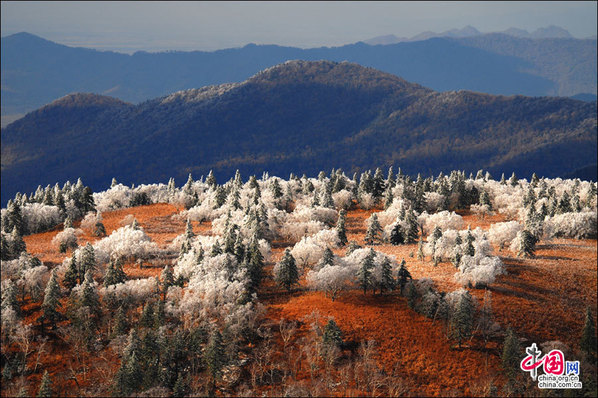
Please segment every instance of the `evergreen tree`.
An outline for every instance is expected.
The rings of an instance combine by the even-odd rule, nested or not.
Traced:
[[[453,256],[452,261],[453,265],[457,268],[459,268],[463,254],[461,244],[462,246],[462,239],[459,233],[457,236],[455,240],[455,245],[453,251]]]
[[[463,341],[470,337],[472,333],[473,323],[474,307],[473,300],[469,292],[466,289],[459,297],[454,313],[451,318],[451,323],[452,337],[457,340],[459,349]]]
[[[474,256],[475,254],[475,248],[473,245],[473,241],[474,243],[475,239],[472,234],[470,229],[468,228],[466,239],[465,255]]]
[[[139,322],[141,326],[146,328],[150,328],[154,326],[154,318],[155,314],[154,307],[154,302],[152,301],[148,301],[144,306],[142,312]]]
[[[63,279],[63,286],[68,290],[69,294],[72,289],[78,284],[78,267],[76,261],[76,257],[74,254],[71,258]]]
[[[338,326],[333,319],[329,319],[329,320],[324,329],[322,337],[322,341],[324,345],[331,346],[335,346],[340,347],[343,342],[343,335],[341,330]]]
[[[320,268],[321,267],[330,266],[334,265],[334,255],[331,249],[327,247],[324,252],[323,256],[319,263]]]
[[[7,279],[5,287],[2,291],[2,298],[1,307],[2,309],[6,308],[10,308],[14,311],[17,316],[20,316],[21,312],[20,306],[17,299],[17,288],[13,281],[9,279]]]
[[[209,187],[213,189],[216,187],[216,180],[215,178],[212,170],[210,170],[210,171],[207,178],[206,177],[206,182]]]
[[[12,258],[18,258],[22,252],[26,252],[26,245],[22,237],[21,233],[19,233],[18,226],[14,226],[11,235],[11,239],[12,243],[10,244],[10,248],[9,252]]]
[[[392,269],[390,261],[387,256],[382,260],[381,267],[381,279],[380,292],[385,291],[392,291],[395,287],[395,281],[392,275]]]
[[[509,180],[509,184],[513,187],[518,185],[518,181],[519,181],[514,171],[512,174],[512,175]]]
[[[503,345],[503,349],[501,357],[501,361],[503,370],[509,379],[512,380],[517,374],[520,369],[519,365],[521,360],[520,356],[521,356],[519,341],[513,330],[509,327],[507,330],[505,340]]]
[[[419,261],[423,261],[425,257],[424,258],[423,247],[423,237],[422,239],[421,235],[418,243],[417,258]]]
[[[253,238],[251,242],[247,253],[248,257],[247,262],[249,278],[250,278],[250,291],[253,292],[257,291],[261,283],[263,277],[264,259],[259,249],[259,245],[257,239]]]
[[[222,370],[226,363],[226,356],[220,331],[216,330],[210,335],[209,340],[204,352],[204,360],[212,378],[214,385],[216,380],[220,377]]]
[[[100,220],[96,221],[93,232],[94,236],[99,237],[104,237],[107,235],[106,230],[104,225]]]
[[[596,334],[592,314],[589,305],[586,309],[586,313],[584,326],[582,331],[582,335],[580,343],[580,349],[587,354],[590,358],[596,354],[597,348]]]
[[[129,328],[128,319],[124,307],[121,305],[118,309],[114,321],[113,336],[118,336],[127,334]]]
[[[12,253],[11,246],[7,240],[6,239],[4,233],[0,234],[0,246],[1,260],[4,261],[10,260],[12,257]]]
[[[223,187],[219,185],[216,189],[214,210],[215,209],[217,209],[223,206],[226,201],[226,192]]]
[[[222,254],[222,250],[220,244],[218,240],[216,240],[212,247],[210,254],[210,257],[214,257],[219,255]]]
[[[22,236],[25,232],[25,225],[24,223],[20,205],[17,203],[9,200],[7,207],[6,225],[3,225],[4,231],[8,233],[16,228],[18,235]]]
[[[351,241],[348,246],[346,250],[346,256],[350,255],[352,252],[356,250],[361,248],[361,246],[356,243],[358,242],[354,241]]]
[[[405,243],[405,235],[402,228],[400,223],[397,222],[395,226],[393,228],[390,235],[390,243],[393,245],[397,245]]]
[[[535,246],[537,242],[537,238],[530,232],[525,229],[521,231],[521,240],[518,255],[525,257],[535,257]]]
[[[190,388],[186,377],[181,373],[179,373],[179,375],[177,379],[173,388],[173,397],[177,398],[182,397],[180,398],[187,396],[190,392]]]
[[[373,178],[373,191],[372,193],[375,199],[380,199],[385,189],[385,182],[382,171],[379,167],[375,171]]]
[[[186,225],[185,238],[188,240],[190,240],[194,238],[195,236],[192,225],[190,219],[187,219]]]
[[[88,271],[92,273],[95,272],[97,265],[95,258],[95,252],[93,247],[89,242],[83,248],[80,255],[79,274],[79,280],[82,281]]]
[[[339,238],[339,245],[342,246],[347,245],[348,241],[346,234],[346,215],[347,213],[345,209],[341,209],[339,213],[339,217],[337,221],[336,228],[337,233]]]
[[[60,319],[61,315],[57,310],[61,305],[60,300],[59,302],[61,292],[56,277],[55,270],[53,270],[50,278],[46,286],[44,300],[42,306],[43,315],[43,319],[49,322],[55,329],[56,322]]]
[[[161,274],[162,283],[164,295],[167,292],[169,287],[174,285],[174,275],[172,269],[170,265],[166,265]]]
[[[391,205],[394,199],[394,197],[392,191],[392,187],[389,185],[386,190],[385,192],[384,201],[384,208],[385,210],[389,208]]]
[[[418,298],[418,294],[417,289],[414,284],[415,283],[409,283],[408,287],[407,288],[407,295],[408,305],[410,309],[415,310],[416,310],[416,307]]]
[[[381,239],[382,228],[379,222],[376,214],[375,213],[371,215],[371,220],[369,223],[364,240],[366,243],[371,245],[374,244],[374,241],[380,241]]]
[[[80,301],[80,307],[88,307],[91,314],[98,318],[101,314],[101,308],[99,298],[97,291],[91,272],[87,271],[85,275],[85,278],[83,283]]]
[[[404,288],[407,283],[408,280],[412,280],[412,277],[408,270],[405,266],[406,263],[404,259],[402,259],[399,269],[397,273],[397,278],[400,289],[400,294],[403,295]]]
[[[299,276],[298,271],[294,257],[291,254],[289,249],[287,248],[279,264],[277,272],[275,278],[278,283],[289,291],[294,284],[298,284]]]
[[[416,217],[412,210],[408,210],[406,217],[406,221],[409,226],[409,228],[406,234],[406,243],[410,244],[414,243],[418,240],[419,234],[419,228]]]
[[[45,370],[43,375],[37,395],[38,398],[49,398],[55,395],[52,389],[52,383],[49,374],[47,370]]]
[[[358,270],[357,275],[359,286],[363,289],[363,293],[366,294],[368,288],[372,287],[373,283],[371,270],[374,266],[375,253],[373,249],[370,248],[368,255],[364,258]]]

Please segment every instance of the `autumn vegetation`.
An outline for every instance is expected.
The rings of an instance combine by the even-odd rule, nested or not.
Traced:
[[[94,193],[81,182],[37,188],[32,194],[17,194],[2,211],[2,396],[204,396],[419,396],[423,395],[454,396],[538,395],[540,391],[518,367],[526,346],[534,342],[545,352],[556,347],[581,364],[582,395],[596,395],[596,306],[597,302],[596,183],[586,181],[537,178],[495,178],[481,171],[475,176],[456,171],[444,176],[414,179],[390,168],[348,177],[339,169],[310,178],[292,175],[286,180],[264,174],[243,179],[239,173],[220,185],[212,173],[195,181],[191,175],[182,187],[169,183],[126,187],[114,179],[109,189]]]

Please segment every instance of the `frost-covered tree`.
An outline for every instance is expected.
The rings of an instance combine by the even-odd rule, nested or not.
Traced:
[[[111,259],[107,268],[106,273],[104,277],[104,286],[114,285],[125,282],[127,278],[126,274],[123,269],[123,263],[121,259],[116,259],[118,260]]]
[[[289,291],[293,285],[298,284],[299,276],[298,270],[296,264],[296,262],[289,249],[286,249],[283,256],[281,260],[277,265],[274,270],[275,275],[275,279],[278,283]]]
[[[95,256],[95,251],[93,246],[88,242],[83,248],[80,253],[79,262],[79,280],[83,280],[85,276],[88,271],[92,273],[97,269],[97,264]]]
[[[367,244],[372,245],[375,241],[380,242],[381,238],[382,228],[379,222],[376,214],[374,212],[370,218],[364,240]]]
[[[510,248],[514,252],[519,256],[526,257],[535,257],[535,247],[537,242],[537,238],[530,232],[525,229],[519,232],[518,231],[516,238],[512,242]]]

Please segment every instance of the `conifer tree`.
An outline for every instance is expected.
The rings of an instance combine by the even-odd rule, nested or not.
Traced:
[[[336,228],[337,233],[339,238],[339,242],[340,246],[345,246],[348,242],[348,240],[346,234],[346,215],[347,213],[345,209],[341,209],[339,213],[339,217],[337,221]]]
[[[392,275],[392,269],[390,261],[388,257],[385,257],[382,262],[380,266],[381,266],[381,279],[380,292],[385,291],[392,291],[395,287],[395,281]]]
[[[104,225],[100,220],[96,221],[93,232],[94,236],[99,237],[104,237],[107,235],[106,230]]]
[[[503,370],[509,379],[512,380],[520,369],[519,368],[519,364],[521,359],[521,355],[519,341],[513,330],[509,327],[507,330],[502,352],[501,359],[502,366]]]
[[[92,314],[97,318],[101,315],[101,308],[98,293],[94,283],[91,271],[87,271],[83,283],[80,301],[80,307],[88,307],[91,315]]]
[[[331,249],[327,247],[324,252],[322,259],[318,262],[320,267],[330,266],[334,265],[334,255]]]
[[[359,286],[363,289],[363,293],[366,294],[368,288],[372,287],[373,282],[372,279],[372,274],[371,270],[374,266],[375,253],[373,249],[370,248],[368,255],[364,258],[357,272],[357,278]]]
[[[12,200],[9,200],[7,207],[6,225],[3,225],[4,231],[8,233],[16,228],[18,235],[22,236],[25,232],[25,225],[24,223],[20,205]]]
[[[164,295],[167,292],[169,287],[174,285],[174,275],[172,269],[170,265],[166,265],[161,274],[162,283]]]
[[[418,243],[417,258],[419,261],[423,261],[425,257],[424,258],[423,247],[423,237],[420,236],[419,242]]]
[[[10,308],[14,311],[17,316],[20,316],[21,312],[20,306],[17,299],[17,288],[13,281],[9,279],[7,279],[5,287],[2,291],[2,298],[1,307],[2,309],[6,308]]]
[[[409,210],[406,215],[406,221],[409,226],[408,230],[406,234],[406,243],[410,244],[414,243],[418,240],[419,232],[419,228],[416,217],[412,210]]]
[[[407,288],[407,295],[408,305],[410,309],[415,310],[416,310],[416,307],[418,296],[417,288],[415,287],[414,283],[409,283],[409,284]]]
[[[216,240],[211,249],[210,256],[210,257],[214,257],[219,255],[222,254],[222,250],[220,244],[218,240]]]
[[[194,238],[195,236],[192,225],[190,219],[187,219],[186,225],[185,238],[188,240],[190,240]]]
[[[211,169],[206,179],[206,182],[209,187],[213,189],[216,187],[216,180],[215,178],[212,170]]]
[[[251,242],[247,253],[248,257],[247,262],[248,270],[250,281],[250,285],[249,287],[251,292],[255,292],[259,287],[261,283],[263,276],[264,258],[259,249],[259,245],[257,239],[253,238]]]
[[[461,244],[462,246],[462,239],[459,233],[457,236],[455,240],[455,245],[453,251],[452,263],[457,268],[459,268],[463,254]]]
[[[124,307],[121,305],[118,309],[115,316],[113,332],[113,336],[117,336],[124,335],[128,333],[129,326],[128,321]]]
[[[43,375],[37,395],[38,398],[49,398],[55,395],[52,389],[52,383],[49,374],[47,370],[45,370]]]
[[[509,184],[513,187],[518,185],[518,181],[519,181],[514,171],[512,174],[512,175],[509,180]]]
[[[346,256],[350,255],[352,252],[356,250],[361,248],[361,246],[356,243],[358,242],[354,241],[351,241],[348,246],[346,250]]]
[[[89,242],[83,248],[80,255],[79,274],[79,280],[82,281],[88,271],[92,273],[95,272],[97,266],[95,258],[95,252],[93,247]]]
[[[293,285],[298,284],[299,276],[297,267],[296,262],[289,249],[287,248],[279,264],[275,278],[278,283],[289,291]]]
[[[455,311],[451,318],[451,323],[452,337],[457,340],[459,349],[461,346],[462,342],[471,336],[473,325],[473,319],[474,309],[473,300],[469,292],[466,289],[460,296],[457,303]]]
[[[590,358],[594,355],[596,355],[597,347],[596,334],[592,314],[589,305],[586,309],[586,313],[584,326],[582,331],[582,335],[580,343],[580,347],[582,351],[586,353]]]
[[[475,239],[472,234],[470,229],[468,228],[466,239],[465,255],[474,256],[475,254],[475,248],[473,245],[473,241],[474,243]]]
[[[329,320],[324,329],[322,337],[322,341],[324,345],[331,346],[335,346],[340,347],[343,342],[343,335],[341,330],[333,319],[329,319]]]
[[[535,257],[535,247],[537,242],[537,238],[530,232],[526,229],[521,231],[521,240],[518,255],[525,257]]]
[[[76,263],[76,257],[74,254],[71,258],[63,279],[63,286],[68,290],[69,294],[72,289],[78,284],[78,267]]]
[[[209,371],[213,381],[213,385],[215,385],[215,381],[220,377],[222,370],[226,363],[226,356],[220,331],[216,330],[210,335],[209,340],[204,352],[204,360]]]
[[[51,324],[54,329],[56,325],[56,322],[60,319],[61,315],[57,310],[61,305],[60,300],[60,288],[57,281],[55,270],[53,270],[50,278],[47,284],[45,291],[44,300],[42,306],[43,314],[43,318]]]
[[[397,245],[405,243],[405,235],[402,228],[400,223],[397,222],[395,226],[393,228],[391,232],[389,240],[392,245]]]
[[[154,302],[152,301],[148,301],[144,306],[142,312],[139,322],[140,326],[147,328],[150,328],[154,326],[154,318],[155,314],[154,307]]]
[[[405,285],[407,284],[407,281],[412,279],[412,277],[405,265],[406,263],[404,259],[402,259],[399,269],[397,273],[397,278],[400,289],[400,294],[403,295]]]
[[[9,252],[12,258],[18,258],[22,252],[26,252],[26,245],[22,237],[21,233],[19,233],[18,226],[14,226],[11,235],[11,239],[12,243],[10,244],[10,248]]]
[[[381,239],[382,228],[379,222],[376,214],[374,213],[371,217],[364,239],[365,243],[372,245],[376,241],[380,241]]]

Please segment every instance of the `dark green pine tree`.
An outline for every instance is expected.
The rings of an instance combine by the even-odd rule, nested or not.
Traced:
[[[394,197],[392,191],[392,187],[389,185],[386,190],[385,192],[384,199],[384,208],[385,210],[389,208],[391,205],[394,199]]]
[[[462,246],[462,239],[459,233],[457,236],[455,240],[455,245],[453,251],[452,264],[457,268],[459,268],[463,254],[461,244]]]
[[[186,225],[185,236],[187,240],[190,240],[194,238],[195,236],[192,225],[190,219],[187,219]]]
[[[172,268],[167,264],[165,268],[163,270],[161,274],[162,284],[164,294],[167,292],[169,287],[174,285],[174,276]]]
[[[395,281],[392,275],[392,269],[390,261],[388,257],[384,257],[384,258],[381,264],[381,275],[380,292],[385,291],[390,291],[394,290],[395,286]]]
[[[419,226],[417,222],[415,215],[412,210],[408,210],[406,216],[406,221],[409,226],[409,228],[406,234],[406,243],[411,244],[417,242],[419,235]]]
[[[596,335],[594,323],[590,307],[588,306],[586,309],[586,313],[584,326],[582,331],[582,335],[580,343],[580,349],[588,355],[588,357],[596,356],[597,346]]]
[[[417,289],[414,284],[415,283],[409,283],[407,289],[407,295],[408,305],[410,309],[415,310],[416,310],[417,306],[417,301],[419,297]]]
[[[346,215],[347,213],[345,209],[341,209],[339,213],[339,217],[337,221],[336,228],[337,233],[339,238],[339,245],[341,246],[345,246],[348,242],[348,240],[346,234]]]
[[[406,265],[406,263],[404,259],[402,259],[397,274],[397,278],[400,289],[400,294],[403,295],[405,285],[407,284],[408,280],[412,280],[412,277],[405,265]]]
[[[475,254],[475,248],[473,245],[474,240],[475,242],[475,237],[473,237],[473,236],[470,229],[468,228],[467,234],[465,240],[466,240],[465,255],[474,256]]]
[[[210,257],[214,257],[219,255],[222,254],[222,250],[220,244],[218,240],[216,240],[211,249],[210,256]]]
[[[331,249],[327,247],[324,252],[322,259],[318,262],[320,267],[330,266],[334,265],[334,255]]]
[[[9,233],[16,227],[18,234],[22,236],[25,232],[25,225],[23,219],[21,208],[17,202],[9,201],[7,205],[7,219],[6,225],[3,225],[5,232]]]
[[[521,231],[521,235],[520,239],[521,239],[519,251],[518,255],[525,257],[535,257],[535,247],[537,242],[537,238],[530,232],[526,229]]]
[[[178,376],[173,388],[173,397],[178,398],[186,397],[190,394],[191,390],[188,382],[187,379],[181,371]]]
[[[70,261],[67,269],[64,276],[62,284],[68,290],[69,294],[74,287],[78,284],[78,274],[79,276],[78,267],[76,261],[76,257],[77,256],[73,255]]]
[[[370,250],[367,255],[362,261],[356,275],[357,277],[358,283],[364,294],[366,294],[368,288],[371,288],[373,284],[372,278],[372,274],[371,270],[374,266],[375,253],[373,249],[370,248]]]
[[[126,311],[122,305],[118,309],[114,319],[113,336],[127,335],[129,328],[129,324],[127,316]]]
[[[521,353],[520,349],[519,340],[510,326],[507,330],[502,352],[501,359],[502,367],[507,377],[511,380],[517,375],[520,370],[519,366],[521,359]]]
[[[10,260],[12,257],[12,253],[11,246],[6,238],[4,233],[3,232],[0,236],[0,246],[1,260],[4,261]]]
[[[101,313],[101,307],[98,293],[92,277],[91,271],[87,271],[84,280],[80,300],[80,307],[88,307],[90,312],[95,318],[96,320],[100,317]]]
[[[216,380],[220,378],[222,370],[226,363],[226,355],[220,331],[216,330],[210,335],[209,340],[204,352],[204,360],[213,382],[214,387]]]
[[[9,279],[7,279],[5,287],[2,291],[2,298],[1,307],[2,309],[6,308],[10,308],[14,311],[17,316],[21,316],[21,309],[17,299],[17,288],[15,284]]]
[[[61,291],[57,281],[56,275],[54,269],[47,284],[45,291],[44,300],[42,306],[43,315],[43,319],[49,322],[54,329],[56,326],[56,322],[61,319],[61,315],[58,311],[58,308],[61,307],[60,298]]]
[[[371,245],[376,241],[380,241],[381,239],[382,228],[379,222],[376,214],[374,213],[371,217],[364,239],[365,243]]]
[[[363,248],[355,241],[351,241],[347,247],[345,255],[347,256],[351,254],[354,251],[358,249]]]
[[[98,220],[95,224],[93,232],[94,236],[99,237],[104,237],[107,235],[106,230],[104,224],[100,221]]]
[[[473,325],[474,307],[473,300],[469,292],[466,289],[459,297],[455,310],[451,317],[451,325],[452,337],[457,341],[459,349],[463,341],[470,337],[472,333]]]
[[[154,309],[154,302],[152,301],[148,301],[144,306],[142,312],[139,322],[140,326],[147,328],[152,328],[154,325],[155,312]]]
[[[43,375],[41,381],[39,389],[37,395],[38,398],[49,398],[55,395],[52,389],[52,384],[48,371],[46,370]]]
[[[322,337],[322,341],[324,345],[340,347],[343,342],[343,334],[341,330],[333,319],[329,319],[329,320],[324,329]]]
[[[250,243],[246,256],[247,257],[246,262],[250,281],[249,292],[256,292],[260,285],[263,277],[264,259],[259,248],[258,240],[254,237]]]
[[[214,188],[215,188],[217,183],[213,173],[211,169],[206,179],[206,182],[209,187],[213,189]]]
[[[299,279],[299,275],[295,260],[291,253],[289,249],[287,248],[284,253],[283,257],[279,263],[277,268],[277,272],[275,276],[276,281],[282,286],[288,290],[286,291],[291,291],[291,287],[296,284],[298,284]]]
[[[391,232],[389,240],[392,245],[397,245],[405,243],[405,235],[402,228],[400,223],[398,221],[395,226],[393,228]]]

